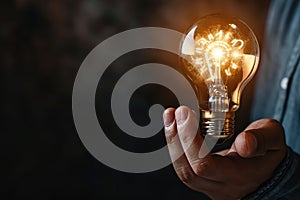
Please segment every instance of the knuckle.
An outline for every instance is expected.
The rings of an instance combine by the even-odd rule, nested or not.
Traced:
[[[180,180],[185,183],[189,183],[194,180],[195,175],[192,171],[188,170],[184,169],[186,168],[181,168],[180,170],[176,170],[176,172]]]
[[[281,135],[284,135],[284,129],[280,122],[276,120],[271,118],[264,119],[266,120],[266,123],[270,124],[278,130],[279,130],[281,131],[277,131],[275,132]]]
[[[177,135],[176,131],[174,131],[168,130],[170,131],[166,130],[165,131],[165,135],[167,143],[170,144],[174,143],[175,140],[176,142]]]
[[[209,170],[211,167],[211,161],[209,161],[205,160],[207,161],[202,161],[197,163],[197,164],[192,165],[192,167],[194,171],[197,176],[208,176]]]
[[[267,118],[265,119],[267,123],[277,124],[281,126],[280,124],[281,123],[276,120],[272,118]]]
[[[243,151],[242,151],[245,157],[249,157],[254,154],[256,150],[255,146],[257,146],[257,142],[258,142],[256,138],[258,138],[254,132],[250,130],[247,130],[242,133],[241,134],[242,139],[243,137],[244,143],[245,141],[243,148],[242,146]]]

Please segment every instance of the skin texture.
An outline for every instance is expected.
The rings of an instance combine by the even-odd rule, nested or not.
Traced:
[[[286,153],[286,147],[284,134],[284,130],[280,123],[272,119],[263,119],[253,122],[242,132],[237,136],[231,148],[214,154],[209,154],[203,158],[199,158],[198,154],[203,140],[198,130],[196,137],[193,137],[193,130],[198,129],[198,122],[193,111],[184,105],[176,109],[172,108],[166,109],[163,115],[165,127],[165,134],[170,154],[176,174],[183,183],[194,190],[205,194],[212,199],[217,200],[238,199],[256,190],[262,183],[271,178],[274,171],[278,165],[283,159]],[[180,153],[184,153],[177,159],[176,159]]]

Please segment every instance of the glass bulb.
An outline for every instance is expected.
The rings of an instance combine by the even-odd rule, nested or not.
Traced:
[[[257,69],[259,58],[259,45],[253,32],[244,22],[237,18],[220,15],[211,15],[202,18],[188,30],[181,43],[180,52],[182,59],[184,72],[194,88],[198,98],[199,108],[201,111],[201,133],[217,139],[221,142],[233,135],[234,129],[234,120],[235,112],[239,106],[241,93],[246,84],[250,81]]]

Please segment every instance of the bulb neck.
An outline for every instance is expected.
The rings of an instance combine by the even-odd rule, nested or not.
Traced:
[[[235,112],[215,112],[202,110],[201,113],[201,118],[200,129],[203,136],[207,136],[212,138],[213,139],[218,139],[218,144],[222,143],[231,137],[234,133],[234,128],[235,124],[234,122]]]

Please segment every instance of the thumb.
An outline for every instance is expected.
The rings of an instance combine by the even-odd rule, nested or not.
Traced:
[[[229,152],[234,152],[238,153],[241,157],[248,158],[257,156],[262,155],[266,152],[263,141],[261,144],[258,144],[258,139],[255,137],[257,137],[253,131],[252,130],[248,130],[239,134],[236,138]],[[264,141],[261,138],[259,141],[261,140]]]
[[[285,148],[285,143],[284,130],[280,123],[272,119],[263,119],[254,122],[248,126],[245,130],[237,136],[229,152],[236,152],[242,157],[247,158],[264,155],[267,151],[272,150],[280,150]]]

